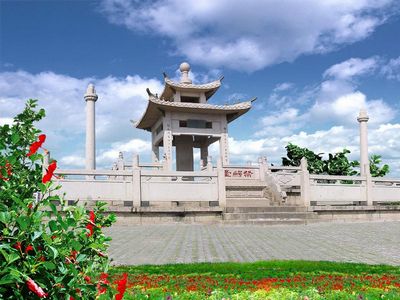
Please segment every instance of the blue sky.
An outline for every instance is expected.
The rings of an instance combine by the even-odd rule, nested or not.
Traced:
[[[158,93],[162,88],[162,71],[175,76],[180,63],[187,60],[192,66],[192,78],[197,82],[211,81],[224,74],[223,86],[211,100],[212,103],[226,103],[258,97],[253,109],[229,126],[231,160],[235,162],[254,160],[261,155],[266,155],[271,162],[278,163],[285,152],[283,147],[290,141],[318,152],[334,152],[346,147],[352,151],[352,158],[358,159],[358,127],[356,116],[360,108],[367,108],[370,115],[369,129],[370,153],[381,154],[392,167],[394,175],[400,175],[400,117],[400,4],[394,0],[368,0],[246,1],[246,7],[239,1],[232,0],[208,1],[179,1],[175,0],[145,1],[122,0],[86,1],[21,1],[1,0],[0,5],[1,20],[0,35],[0,123],[7,123],[22,108],[25,98],[38,98],[48,114],[40,126],[48,135],[48,146],[63,167],[73,168],[82,167],[84,162],[85,104],[83,97],[87,84],[92,81],[96,86],[99,97],[97,104],[97,152],[98,166],[109,168],[121,150],[129,157],[132,152],[140,153],[143,160],[149,160],[149,135],[132,127],[130,121],[139,119],[146,106],[146,86]]]

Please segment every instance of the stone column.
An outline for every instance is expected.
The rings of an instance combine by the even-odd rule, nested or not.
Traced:
[[[226,117],[226,115],[222,115],[220,121],[221,119],[221,125],[222,129],[221,136],[219,141],[220,151],[220,155],[221,161],[223,166],[228,165],[229,165],[229,156],[228,137],[228,125]]]
[[[96,168],[95,155],[95,102],[97,101],[98,97],[96,93],[95,88],[93,84],[89,84],[86,92],[84,96],[86,103],[86,170],[93,170]]]
[[[368,117],[367,112],[365,109],[361,109],[358,117],[357,118],[358,123],[359,121],[360,133],[360,170],[361,176],[364,176],[371,171],[369,169],[368,148],[368,142],[367,123],[369,119],[369,115]]]
[[[218,187],[218,197],[219,205],[220,207],[225,209],[226,205],[226,185],[224,169],[222,163],[221,159],[218,159],[217,164]]]
[[[301,200],[304,206],[309,207],[310,205],[311,200],[310,183],[310,175],[309,175],[307,159],[304,156],[301,160],[301,166],[300,164],[301,169],[300,176]]]
[[[229,157],[228,138],[228,133],[226,132],[221,134],[220,143],[220,155],[222,163],[225,167],[225,165],[229,165]]]
[[[141,170],[139,164],[139,156],[135,153],[132,158],[132,199],[133,207],[140,207],[141,205]]]

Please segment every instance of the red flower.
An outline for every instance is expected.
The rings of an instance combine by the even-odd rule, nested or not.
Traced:
[[[44,292],[42,288],[37,285],[31,278],[29,278],[26,283],[30,291],[34,292],[39,298],[45,298],[49,295],[48,294]]]
[[[91,278],[90,277],[86,275],[85,277],[84,275],[84,278],[85,282],[89,284],[90,282],[91,284]]]
[[[28,245],[25,250],[25,254],[26,254],[30,251],[33,251],[34,249],[32,245]]]
[[[97,283],[98,294],[100,295],[106,293],[107,289],[106,287],[105,287],[101,285],[106,285],[110,283],[107,278],[108,278],[108,274],[107,273],[103,273],[100,275],[100,279],[98,285]]]
[[[8,177],[4,177],[1,171],[2,168],[3,170],[3,166],[0,166],[0,179],[5,180],[3,181],[8,181],[10,176],[12,175],[12,165],[7,161],[5,165],[6,172]]]
[[[44,183],[48,183],[46,182],[50,181],[54,174],[54,172],[57,167],[57,163],[58,162],[54,161],[53,162],[49,164],[46,174],[43,177],[42,182]]]
[[[21,242],[17,242],[17,243],[13,245],[13,249],[14,248],[18,250],[21,250]]]
[[[117,289],[119,293],[116,295],[115,300],[122,300],[123,297],[126,290],[127,282],[127,273],[124,273],[122,279],[118,281],[114,282],[118,285],[117,288]]]
[[[30,152],[27,155],[28,157],[36,153],[37,151],[42,145],[45,142],[46,136],[45,134],[42,134],[38,136],[39,140],[31,144],[30,148]]]
[[[96,253],[98,254],[98,256],[102,257],[106,257],[108,256],[104,253],[100,251]]]
[[[89,237],[93,235],[93,230],[94,226],[95,218],[96,217],[94,212],[92,211],[90,211],[89,216],[89,222],[86,226],[87,230],[88,228],[90,232],[88,233],[87,234],[88,238]]]

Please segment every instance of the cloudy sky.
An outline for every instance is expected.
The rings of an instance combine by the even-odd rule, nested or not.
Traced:
[[[400,6],[398,0],[246,0],[217,0],[188,1],[168,0],[151,1],[129,0],[76,1],[48,0],[0,0],[0,124],[8,123],[22,108],[26,99],[35,97],[47,112],[47,117],[38,125],[48,136],[47,146],[63,168],[80,168],[84,166],[85,122],[85,103],[83,96],[88,83],[95,83],[99,99],[96,104],[97,167],[110,167],[121,150],[129,158],[133,152],[141,154],[141,161],[150,161],[149,134],[134,128],[129,120],[138,120],[144,111],[147,100],[146,87],[159,94],[163,88],[162,71],[174,77],[181,62],[188,61],[192,67],[192,77],[197,84],[211,81],[224,74],[223,86],[210,101],[215,104],[232,103],[254,97],[259,97],[252,110],[231,124],[229,131],[231,160],[237,163],[254,160],[261,155],[266,155],[271,163],[279,164],[285,152],[284,146],[290,142],[324,153],[339,151],[345,147],[352,151],[352,158],[358,159],[358,126],[356,118],[360,108],[366,108],[370,114],[369,131],[369,153],[380,154],[392,167],[392,175],[400,176]]]

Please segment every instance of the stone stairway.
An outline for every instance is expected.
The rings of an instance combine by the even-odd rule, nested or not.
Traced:
[[[241,180],[236,179],[232,180],[226,180],[226,207],[267,207],[271,206],[280,205],[279,199],[275,199],[267,183],[259,180]]]
[[[307,211],[307,207],[297,206],[271,206],[267,207],[227,207],[223,215],[224,224],[249,225],[285,225],[306,224],[317,221],[317,214],[312,212]]]

